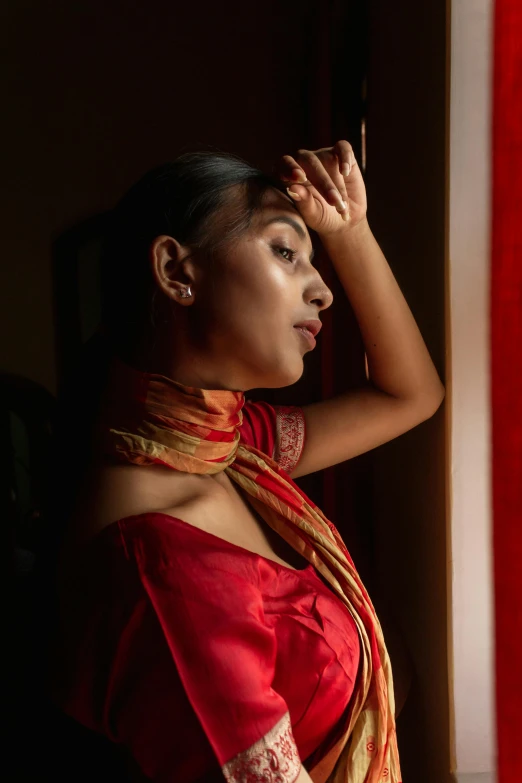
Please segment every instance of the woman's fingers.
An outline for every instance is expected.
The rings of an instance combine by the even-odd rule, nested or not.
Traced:
[[[284,155],[281,159],[277,174],[281,180],[291,183],[297,183],[302,184],[308,181],[307,176],[301,167],[291,155]]]
[[[347,204],[337,185],[330,176],[328,172],[315,151],[301,149],[296,154],[296,162],[306,174],[309,180],[314,186],[323,198],[331,205],[335,207],[341,212],[347,210]],[[328,153],[328,150],[320,150],[316,152],[320,154]]]
[[[350,175],[353,164],[355,162],[355,158],[351,144],[344,140],[336,142],[333,148],[339,161],[340,172],[343,177],[347,177]]]
[[[351,144],[345,140],[340,140],[332,147],[323,148],[316,150],[299,149],[294,157],[290,155],[283,156],[280,160],[277,173],[280,179],[290,185],[299,184],[308,187],[313,186],[324,199],[341,213],[347,212],[348,208],[347,204],[348,200],[345,181],[350,175],[356,161]]]
[[[289,155],[282,156],[274,168],[274,175],[285,184],[289,196],[299,203],[299,210],[309,227],[324,233],[331,233],[339,230],[340,220],[354,224],[361,221],[366,215],[366,195],[362,173],[359,169],[351,144],[345,140],[340,140],[333,146],[313,150],[299,149],[293,156]],[[339,215],[325,208],[325,203],[335,207]]]

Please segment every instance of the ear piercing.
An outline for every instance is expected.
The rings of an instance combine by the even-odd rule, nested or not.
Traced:
[[[192,295],[190,288],[190,286],[188,286],[188,288],[184,290],[181,290],[179,295],[183,298],[191,297]]]

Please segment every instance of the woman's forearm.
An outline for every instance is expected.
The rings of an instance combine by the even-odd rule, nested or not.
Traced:
[[[444,389],[415,320],[365,217],[358,225],[332,235],[323,236],[321,240],[353,309],[359,325],[367,356],[370,378],[373,385],[391,396],[429,405],[440,403],[444,395]]]

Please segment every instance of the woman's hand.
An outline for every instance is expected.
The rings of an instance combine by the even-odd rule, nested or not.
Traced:
[[[285,154],[276,167],[276,174],[283,182],[288,183],[287,192],[294,201],[307,226],[322,236],[331,235],[355,227],[366,219],[367,204],[365,184],[351,145],[345,140],[340,140],[334,146],[312,151],[303,149],[298,150],[294,157]]]

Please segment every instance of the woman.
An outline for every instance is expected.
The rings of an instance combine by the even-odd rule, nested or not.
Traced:
[[[400,783],[395,730],[393,688],[389,660],[376,614],[336,528],[293,482],[295,478],[348,459],[400,435],[435,414],[445,393],[407,304],[368,226],[364,182],[350,144],[341,140],[332,147],[283,156],[271,178],[230,154],[191,153],[149,173],[129,191],[115,210],[102,264],[103,326],[107,350],[107,370],[93,423],[90,459],[70,510],[59,575],[61,624],[55,661],[54,698],[67,714],[113,741],[128,758],[137,779],[186,783],[221,781]],[[366,348],[372,386],[302,408],[244,402],[248,389],[291,385],[302,376],[304,355],[314,347],[321,311],[332,305],[332,294],[313,265],[310,231],[317,233],[354,308]]]

